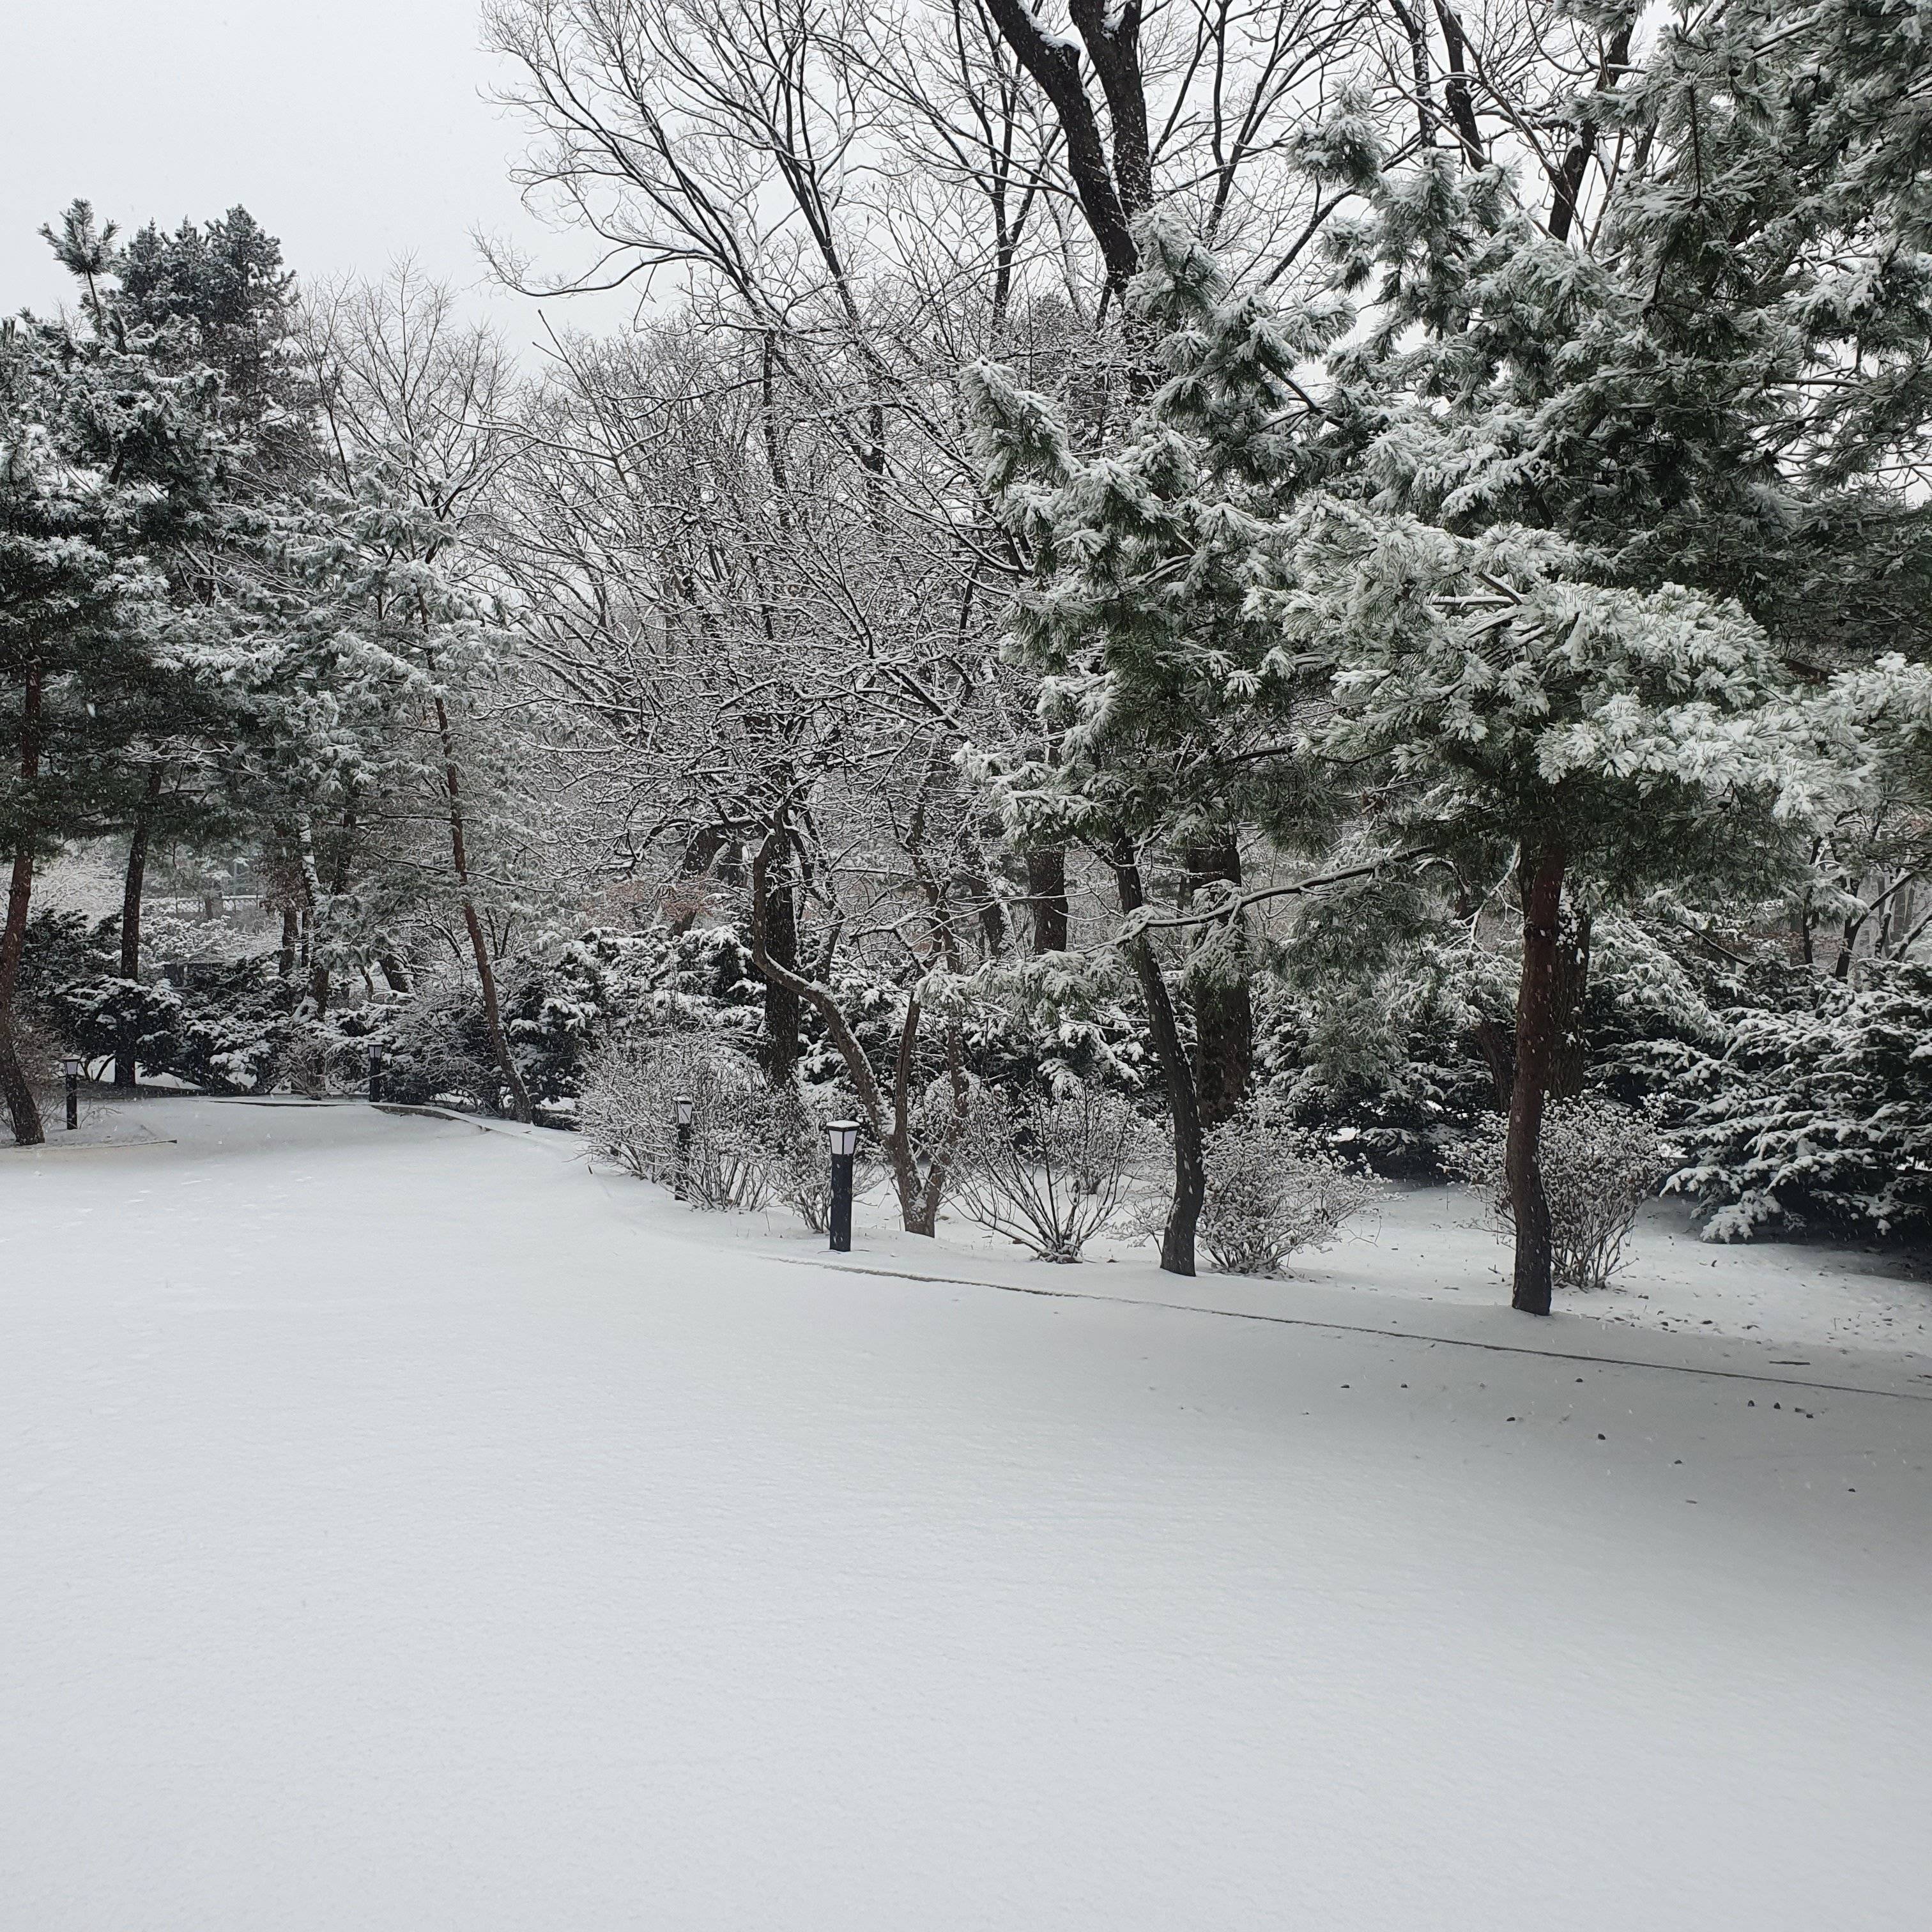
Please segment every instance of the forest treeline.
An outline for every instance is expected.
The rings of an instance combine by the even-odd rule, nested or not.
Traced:
[[[1162,1266],[1192,1273],[1211,1159],[1261,1112],[1390,1168],[1432,1172],[1460,1130],[1500,1115],[1519,1308],[1548,1311],[1552,1236],[1538,1156],[1546,1112],[1593,1095],[1648,1112],[1722,1233],[1815,1220],[1908,1236],[1932,1214],[1928,886],[1932,562],[1932,10],[1924,1],[1192,0],[1186,7],[1016,0],[496,0],[486,23],[529,140],[518,178],[581,248],[581,278],[549,284],[500,248],[494,272],[532,292],[634,289],[636,320],[614,334],[556,332],[521,357],[422,276],[300,284],[250,213],[123,233],[81,200],[44,231],[75,283],[71,308],[0,332],[0,853],[12,868],[0,957],[0,1080],[18,1140],[38,1138],[38,1064],[63,1046],[229,1091],[327,1077],[379,1043],[398,1094],[458,1094],[524,1120],[571,1101],[599,1043],[659,1031],[714,1037],[780,1094],[856,1108],[908,1228],[930,1233],[985,1093],[1104,1087],[1162,1130]],[[254,953],[142,914],[158,857],[241,868],[280,926]],[[34,880],[64,848],[112,840],[124,908],[102,926],[34,910]]]

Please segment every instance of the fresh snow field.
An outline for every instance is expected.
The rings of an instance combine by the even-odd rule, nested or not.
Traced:
[[[1418,1197],[1391,1204],[1378,1249],[1344,1244],[1290,1283],[1163,1278],[1142,1260],[1061,1269],[862,1228],[850,1272],[761,1219],[723,1225],[574,1160],[573,1142],[364,1108],[178,1100],[143,1104],[144,1139],[0,1155],[0,1922],[8,1932],[956,1932],[1750,1928],[1923,1928],[1932,1904],[1932,1383],[1919,1286],[1793,1248],[1756,1261],[1650,1230],[1629,1288],[1543,1324],[1496,1307],[1496,1247]]]

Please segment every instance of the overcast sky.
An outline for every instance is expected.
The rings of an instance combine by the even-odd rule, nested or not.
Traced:
[[[478,0],[0,0],[0,73],[6,76],[0,182],[0,312],[52,308],[71,298],[71,286],[37,232],[78,194],[130,231],[147,220],[206,220],[239,202],[282,242],[289,264],[311,278],[345,271],[378,275],[394,257],[412,252],[429,272],[466,290],[467,304],[526,340],[536,334],[535,306],[491,290],[468,238],[475,227],[508,233],[555,267],[589,258],[578,243],[551,235],[522,212],[506,172],[522,141],[520,126],[482,97],[503,70],[481,50]],[[556,304],[558,322],[603,326],[622,310],[608,297],[596,304]]]

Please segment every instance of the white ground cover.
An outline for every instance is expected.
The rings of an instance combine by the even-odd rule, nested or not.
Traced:
[[[39,1932],[676,1929],[676,1932],[1423,1928],[1921,1928],[1932,1768],[1932,1362],[1900,1343],[1923,1290],[1845,1258],[1702,1249],[1653,1228],[1630,1288],[1541,1324],[1496,1306],[1496,1251],[1436,1195],[1393,1203],[1382,1244],[1339,1246],[1294,1282],[1174,1282],[1140,1260],[1061,1269],[862,1228],[850,1273],[759,1220],[724,1224],[572,1160],[569,1141],[334,1108],[164,1100],[142,1113],[171,1139],[0,1157],[0,1925]]]

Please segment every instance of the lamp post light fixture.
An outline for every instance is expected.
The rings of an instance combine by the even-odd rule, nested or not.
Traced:
[[[849,1252],[851,1244],[851,1214],[854,1160],[860,1129],[856,1121],[841,1120],[828,1123],[826,1128],[831,1166],[831,1196],[828,1220],[830,1252]]]
[[[681,1094],[675,1097],[676,1158],[674,1178],[674,1198],[680,1200],[686,1199],[689,1175],[694,1104],[692,1096]]]
[[[379,1044],[371,1043],[368,1049],[368,1096],[371,1105],[380,1105],[383,1097],[383,1052]]]
[[[78,1082],[82,1062],[76,1057],[68,1057],[63,1059],[62,1066],[64,1077],[66,1127],[70,1131],[78,1130]]]

